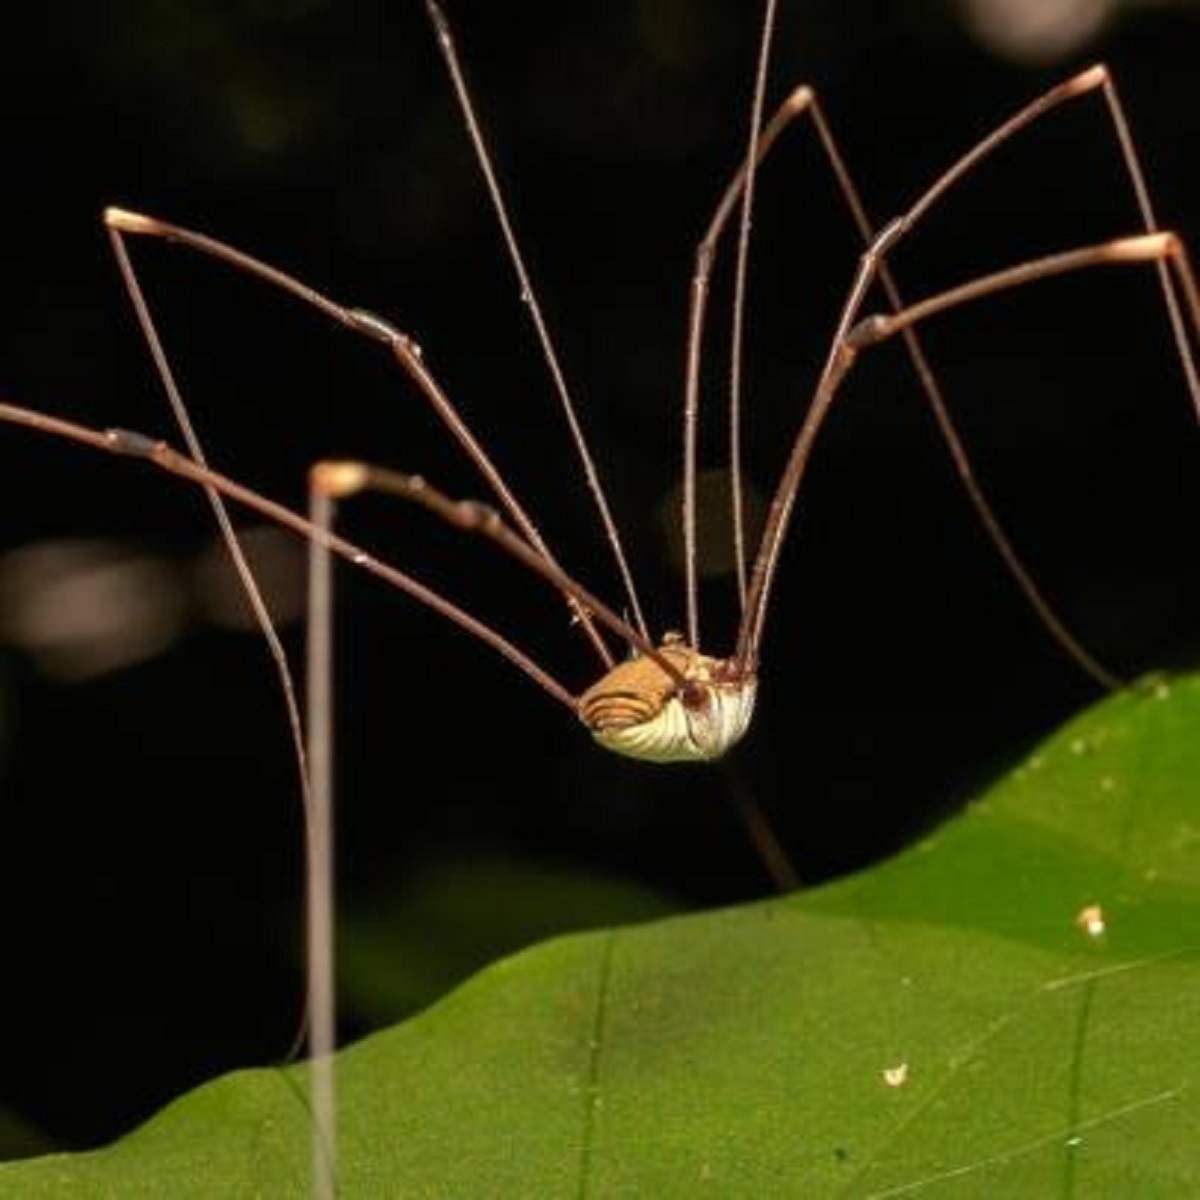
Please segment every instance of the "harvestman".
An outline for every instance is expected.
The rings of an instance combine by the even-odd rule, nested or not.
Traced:
[[[329,676],[330,555],[337,555],[425,604],[498,652],[579,718],[599,744],[624,756],[659,762],[716,760],[736,745],[752,720],[760,653],[777,565],[815,440],[850,370],[864,350],[900,336],[971,501],[1009,570],[1052,636],[1095,679],[1109,688],[1121,682],[1083,648],[1043,598],[981,492],[916,333],[918,324],[952,308],[1051,277],[1103,266],[1154,264],[1188,390],[1200,415],[1195,347],[1200,335],[1200,302],[1186,249],[1177,235],[1159,229],[1122,105],[1106,68],[1096,65],[1050,89],[992,131],[939,176],[907,211],[875,232],[813,91],[797,88],[766,122],[762,118],[776,3],[766,2],[745,161],[724,193],[695,255],[684,374],[682,513],[686,624],[683,632],[651,633],[596,466],[516,239],[446,20],[433,0],[427,6],[480,169],[624,592],[625,617],[563,569],[535,522],[426,365],[416,341],[371,311],[342,305],[277,269],[215,239],[139,213],[110,207],[103,217],[127,289],[189,453],[129,430],[98,430],[11,404],[0,404],[0,419],[106,451],[141,459],[205,488],[280,669],[305,780],[313,876],[310,886],[311,1042],[319,1087],[314,1090],[317,1177],[330,1184],[333,1100],[327,1053],[332,1049],[331,930]],[[424,396],[476,467],[499,507],[451,499],[421,478],[358,462],[320,462],[311,472],[312,511],[306,518],[208,467],[125,245],[133,235],[178,242],[279,288],[383,346]],[[741,496],[741,361],[748,254],[756,170],[785,130],[803,116],[811,122],[864,246],[815,388],[778,483],[756,548],[750,553]],[[1140,232],[1022,262],[909,304],[902,299],[886,260],[893,249],[967,173],[1023,129],[1060,106],[1091,95],[1103,100],[1140,213]],[[387,492],[422,505],[450,524],[490,539],[560,592],[600,663],[600,678],[578,694],[504,636],[440,594],[332,531],[335,503],[367,489]],[[702,651],[698,604],[697,483],[699,384],[712,266],[722,236],[737,224],[728,431],[733,503],[732,522],[740,618],[732,644],[720,655]],[[314,634],[310,642],[308,751],[287,664],[222,502],[239,503],[311,540]],[[876,290],[884,296],[884,312],[863,311]],[[613,639],[627,647],[623,657],[612,650]]]

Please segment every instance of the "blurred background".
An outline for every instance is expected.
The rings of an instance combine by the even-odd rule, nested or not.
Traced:
[[[478,963],[555,930],[756,899],[773,891],[731,801],[753,795],[808,884],[876,862],[943,818],[1099,690],[1051,642],[1008,579],[967,503],[900,352],[887,346],[862,362],[813,458],[770,613],[756,726],[727,768],[667,769],[622,762],[597,750],[573,716],[489,651],[379,584],[342,572],[338,662],[340,837],[350,1037],[419,1007]],[[0,739],[6,980],[5,1106],[31,1144],[90,1145],[126,1130],[174,1095],[222,1070],[283,1060],[298,1026],[302,886],[299,791],[278,684],[223,559],[202,497],[147,468],[0,428]],[[105,203],[143,210],[218,236],[408,330],[573,573],[622,604],[421,3],[139,1],[24,10],[1,42],[4,268],[0,387],[2,398],[100,426],[121,425],[177,440],[98,219]],[[595,6],[447,4],[530,265],[620,523],[655,633],[683,624],[682,589],[672,550],[685,313],[693,247],[745,143],[758,6],[706,0],[622,0]],[[927,327],[926,340],[983,481],[1035,575],[1092,650],[1121,675],[1187,667],[1197,653],[1196,426],[1151,273],[1099,271],[972,305]],[[1113,66],[1164,222],[1197,242],[1200,8],[1191,3],[784,0],[768,100],[805,81],[816,85],[877,223],[900,210],[957,154],[1039,91],[1098,58]],[[274,497],[302,506],[306,466],[324,455],[364,457],[425,475],[456,495],[482,495],[479,479],[384,353],[262,285],[174,246],[131,246],[213,463]],[[858,246],[812,135],[799,126],[761,175],[748,321],[748,485],[768,497],[852,274]],[[1101,103],[1093,97],[1047,118],[973,176],[902,246],[894,267],[911,297],[1047,251],[1135,231],[1138,218]],[[593,681],[594,663],[559,600],[492,551],[392,502],[365,499],[346,512],[346,531],[494,623],[576,691]],[[301,651],[303,546],[247,522],[287,646]],[[714,550],[704,593],[706,648],[727,652],[736,620],[731,581]],[[729,290],[719,272],[706,397],[720,405]],[[707,436],[704,465],[720,469],[725,448]]]

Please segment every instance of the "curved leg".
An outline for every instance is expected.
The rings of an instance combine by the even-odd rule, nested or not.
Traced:
[[[1059,84],[1028,104],[965,153],[933,182],[909,209],[870,240],[841,315],[832,346],[808,414],[801,426],[773,498],[753,568],[747,603],[738,640],[738,656],[751,664],[757,661],[772,579],[813,439],[823,422],[848,365],[840,363],[850,329],[859,321],[864,300],[877,279],[896,313],[906,310],[886,261],[891,251],[963,177],[1022,130],[1068,101],[1099,92],[1104,98],[1148,238],[1158,229],[1127,121],[1106,67],[1096,65]],[[900,333],[950,451],[956,470],[1001,558],[1047,630],[1084,671],[1107,688],[1119,686],[1122,680],[1086,650],[1044,597],[1000,523],[976,478],[963,444],[948,413],[941,390],[914,332],[919,319],[902,322],[894,331]],[[1159,253],[1154,259],[1179,356],[1194,405],[1200,414],[1200,379],[1197,374],[1195,341],[1188,331],[1189,316],[1195,328],[1194,304],[1181,277],[1187,271],[1177,261],[1174,280],[1165,254]],[[1016,270],[1011,286],[1053,273],[1032,263]],[[1112,261],[1101,247],[1085,266]],[[845,189],[854,190],[843,166],[834,168]],[[850,202],[861,229],[864,219],[860,203]],[[831,138],[826,143],[833,162],[841,162]],[[969,284],[953,303],[964,303],[971,291]],[[823,141],[829,136],[826,124],[820,123]]]

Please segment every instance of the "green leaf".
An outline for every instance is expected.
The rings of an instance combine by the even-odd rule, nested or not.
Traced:
[[[339,1056],[341,1170],[345,1196],[893,1196],[1175,1196],[1200,1194],[1200,1104],[1197,1100],[1200,1018],[1198,851],[1200,847],[1200,679],[1154,682],[1107,701],[1060,732],[967,812],[895,860],[835,884],[780,900],[558,939],[495,964],[420,1016],[350,1047]],[[0,1193],[35,1195],[304,1195],[307,1158],[303,1072],[241,1071],[195,1091],[107,1151],[46,1158],[0,1170]]]
[[[339,1010],[371,1028],[389,1024],[424,1007],[488,963],[538,941],[567,932],[654,919],[682,911],[683,905],[623,880],[582,873],[565,865],[481,853],[465,858],[430,861],[399,889],[361,897],[339,918],[338,972]]]

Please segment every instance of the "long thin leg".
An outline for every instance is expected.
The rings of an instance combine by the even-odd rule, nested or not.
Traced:
[[[306,760],[305,737],[296,688],[289,663],[263,595],[227,512],[219,488],[203,485],[220,532],[269,653],[279,682],[300,780],[302,802],[306,818],[312,807],[311,784]],[[202,444],[193,426],[153,323],[124,244],[119,234],[110,230],[110,240],[116,260],[164,387],[173,414],[192,456],[201,467],[207,466]]]
[[[320,543],[342,559],[412,597],[498,652],[560,703],[575,711],[576,696],[498,631],[410,575],[372,555],[368,550],[182,453],[165,442],[131,430],[95,428],[20,406],[0,402],[0,420],[113,454],[140,459],[200,487],[215,489],[225,499],[250,509],[306,539]],[[317,485],[336,498],[373,487],[419,503],[455,527],[483,535],[582,608],[639,653],[654,660],[682,689],[688,686],[686,678],[655,646],[610,606],[523,540],[491,506],[475,501],[451,499],[417,475],[408,475],[355,463],[319,463]]]
[[[645,639],[649,636],[635,584],[617,527],[551,334],[517,240],[480,120],[465,80],[450,25],[439,5],[432,0],[427,0],[427,7],[463,118],[519,287],[521,300],[529,314],[581,467],[621,580],[634,624]]]
[[[207,482],[203,485],[223,539],[274,665],[280,685],[300,779],[305,843],[306,969],[307,982],[304,1013],[297,1041],[307,1032],[313,1117],[311,1170],[314,1196],[319,1200],[332,1200],[336,1193],[336,1108],[333,1073],[336,1024],[333,976],[332,908],[334,895],[329,747],[320,735],[330,728],[312,725],[314,699],[322,681],[309,658],[307,726],[301,719],[296,686],[287,656],[219,489]],[[118,266],[174,416],[194,460],[205,469],[207,461],[119,230],[109,225],[109,238]]]
[[[730,337],[728,435],[732,489],[732,519],[740,603],[744,606],[746,590],[745,545],[745,521],[741,481],[742,447],[742,395],[746,305],[757,154],[756,146],[762,124],[771,49],[773,45],[777,6],[774,0],[766,0],[759,42],[758,60],[755,72],[744,176],[742,187],[735,258]]]
[[[914,327],[902,330],[906,351],[947,447],[958,476],[1000,558],[1044,627],[1081,669],[1106,688],[1118,687],[1122,681],[1087,650],[1042,592],[1004,528],[976,476],[962,438],[952,418],[940,384]],[[719,243],[732,218],[739,197],[752,174],[744,164],[725,191],[697,249],[691,296],[685,382],[683,519],[689,623],[693,644],[698,643],[697,563],[695,529],[696,447],[699,377],[711,271]],[[764,126],[754,149],[756,167],[763,162],[785,129],[803,114],[811,119],[843,199],[865,247],[873,245],[875,231],[816,93],[806,85],[793,90]],[[1143,221],[1148,231],[1157,224],[1125,115],[1107,71],[1094,67],[1043,96],[1007,124],[1027,122],[1052,106],[1101,86]],[[741,514],[741,464],[736,454],[731,458],[735,551],[742,613],[746,612],[744,521]],[[1180,308],[1167,280],[1163,288],[1176,341],[1193,395],[1200,397],[1193,357],[1188,353]],[[978,147],[940,180],[908,218],[909,224],[984,155],[984,148]],[[898,311],[905,306],[890,265],[881,257],[877,276],[892,308]],[[1004,126],[985,145],[989,153]],[[730,426],[737,424],[731,395]]]
[[[576,604],[640,654],[653,660],[684,690],[689,686],[683,673],[647,638],[606,603],[527,542],[513,529],[505,524],[500,513],[489,505],[470,499],[453,499],[432,485],[422,475],[405,473],[357,461],[332,461],[316,465],[313,472],[316,485],[338,499],[369,491],[384,493],[418,504],[452,526],[465,532],[477,533],[498,545],[500,549]]]
[[[575,695],[528,655],[496,630],[412,576],[379,559],[354,542],[319,527],[302,515],[177,451],[164,442],[133,431],[118,429],[102,430],[9,403],[0,403],[0,420],[109,453],[139,459],[198,486],[215,488],[226,500],[250,509],[310,541],[319,542],[348,563],[384,581],[494,649],[557,701],[575,712]],[[637,631],[628,630],[618,615],[607,610],[605,620],[627,631],[622,635],[636,641]]]
[[[1145,187],[1136,157],[1130,157],[1131,137],[1105,67],[1093,67],[1064,82],[1030,103],[951,165],[903,216],[890,223],[869,247],[842,311],[835,336],[810,409],[798,433],[769,510],[752,573],[750,593],[738,639],[738,658],[751,665],[757,662],[771,584],[809,450],[828,409],[816,399],[832,399],[845,372],[837,366],[846,334],[856,321],[872,284],[880,278],[893,304],[897,298],[884,276],[887,255],[944,194],[980,161],[1047,112],[1068,101],[1101,89],[1107,98],[1145,225],[1151,234],[1155,230],[1153,210],[1144,205]],[[983,500],[967,461],[954,452],[959,473],[1010,569],[1051,633],[1092,676],[1109,688],[1122,682],[1083,649],[1042,598]],[[1155,262],[1189,391],[1200,414],[1200,383],[1197,379],[1195,347],[1188,335],[1180,301],[1164,260]],[[954,451],[958,438],[940,414],[939,422]],[[919,376],[926,377],[928,368],[922,357],[917,362]],[[942,408],[939,395],[934,412]]]
[[[1200,296],[1185,244],[1173,231],[1162,230],[1152,233],[1132,236],[1049,255],[977,278],[909,305],[898,313],[872,314],[862,319],[848,331],[845,341],[847,348],[856,352],[881,342],[935,315],[991,295],[1059,275],[1089,268],[1147,263],[1174,273],[1183,301],[1181,312],[1186,311],[1192,326],[1192,340],[1200,345]]]
[[[785,894],[799,889],[803,884],[797,870],[784,848],[764,810],[740,768],[736,751],[718,761],[717,765],[737,816],[776,890]]]
[[[425,363],[417,343],[382,318],[366,310],[345,306],[288,274],[217,239],[147,215],[110,206],[104,214],[128,290],[163,385],[177,416],[185,410],[156,326],[124,244],[124,235],[148,236],[176,242],[274,286],[323,312],[335,322],[385,346],[459,443],[522,535],[551,561],[555,559],[536,524],[518,500],[497,467]],[[615,660],[588,613],[574,608],[575,614],[606,667]],[[194,458],[199,447],[189,439]]]
[[[306,816],[309,853],[306,857],[306,990],[309,1019],[310,1091],[313,1120],[311,1167],[314,1195],[320,1200],[333,1200],[337,1193],[338,1147],[335,1058],[337,1021],[335,900],[336,896],[333,695],[334,648],[333,629],[334,601],[333,556],[326,541],[309,543],[309,561],[306,655],[306,725],[312,801]],[[310,487],[309,518],[315,526],[332,531],[336,501],[320,488]]]
[[[1164,265],[1172,272],[1193,332],[1192,341],[1200,345],[1200,298],[1185,246],[1177,235],[1164,231],[1128,237],[1047,256],[968,282],[906,307],[900,314],[878,314],[855,320],[882,258],[899,226],[889,226],[862,259],[830,354],[785,470],[785,477],[798,482],[803,476],[816,437],[848,373],[862,351],[937,314],[996,293],[1068,273],[1105,266]],[[750,645],[757,645],[762,629],[771,582],[796,493],[795,487],[778,492],[768,516],[751,586],[751,613],[756,617],[749,631]]]
[[[756,136],[751,154],[727,186],[694,253],[693,273],[690,287],[685,356],[682,425],[683,482],[681,519],[685,574],[685,599],[688,642],[694,646],[701,645],[698,591],[697,506],[699,390],[712,271],[719,243],[751,178],[770,153],[781,134],[813,103],[813,92],[807,87],[796,89],[772,115]],[[740,452],[731,447],[730,469],[734,509],[733,514],[734,546],[739,595],[744,610],[746,585],[746,559]],[[740,365],[731,376],[731,410],[728,427],[734,427],[732,380],[741,376]]]
[[[891,223],[899,227],[889,243],[889,250],[934,207],[952,188],[984,159],[1027,127],[1063,104],[1099,91],[1103,97],[1136,202],[1143,230],[1148,233],[1156,231],[1159,226],[1129,122],[1110,73],[1104,64],[1095,64],[1043,94],[995,129],[938,178],[906,213]],[[1159,263],[1158,274],[1179,356],[1198,417],[1200,413],[1200,375],[1184,318],[1165,263]]]

